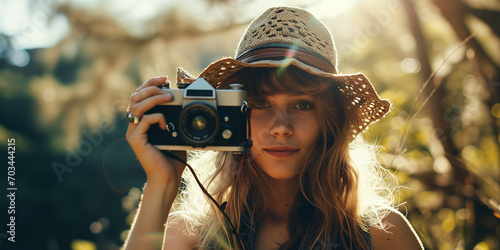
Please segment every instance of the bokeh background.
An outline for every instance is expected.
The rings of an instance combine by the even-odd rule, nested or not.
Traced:
[[[125,114],[130,94],[144,81],[155,76],[167,75],[174,79],[178,65],[196,75],[211,62],[224,56],[232,56],[246,25],[263,10],[274,5],[294,5],[307,8],[329,26],[336,40],[342,73],[364,72],[371,80],[381,96],[393,102],[392,112],[365,133],[364,138],[381,145],[380,160],[399,180],[401,187],[395,202],[412,223],[427,249],[500,249],[500,155],[499,151],[500,131],[500,0],[352,0],[279,1],[219,0],[108,0],[0,0],[0,149],[3,161],[0,171],[0,249],[72,249],[76,250],[117,249],[122,245],[136,208],[145,177],[124,137],[127,125]],[[15,138],[16,243],[7,240],[8,207],[7,188],[8,138]]]

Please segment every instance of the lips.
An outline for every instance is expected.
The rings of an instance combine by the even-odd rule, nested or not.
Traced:
[[[269,154],[277,158],[285,158],[290,157],[299,151],[300,149],[294,147],[286,146],[273,146],[275,147],[270,147],[264,148],[264,152],[265,151]]]

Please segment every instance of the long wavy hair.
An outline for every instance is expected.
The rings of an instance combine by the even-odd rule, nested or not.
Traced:
[[[364,232],[368,232],[370,226],[382,226],[381,221],[392,201],[391,175],[378,164],[375,155],[378,147],[363,142],[360,138],[353,139],[352,131],[362,120],[359,113],[353,112],[352,105],[338,87],[338,83],[331,79],[312,75],[294,66],[283,68],[245,68],[227,80],[232,83],[243,83],[248,95],[248,99],[283,93],[300,93],[314,96],[316,111],[322,134],[321,138],[311,152],[298,176],[300,190],[297,195],[289,217],[288,227],[290,238],[280,246],[280,249],[328,249],[339,244],[345,249],[369,249]],[[242,155],[228,152],[201,152],[191,156],[191,163],[205,179],[205,186],[219,203],[227,202],[225,212],[240,235],[245,233],[245,224],[251,224],[264,218],[268,206],[264,190],[272,190],[263,173],[250,157],[242,160]],[[195,235],[200,239],[198,248],[225,249],[237,249],[237,240],[222,213],[201,194],[188,174],[185,178],[188,186],[180,195],[179,203],[169,222],[180,219],[185,220],[187,232]],[[250,221],[242,222],[245,215]]]

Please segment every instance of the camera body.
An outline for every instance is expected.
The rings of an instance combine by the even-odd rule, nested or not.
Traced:
[[[154,107],[146,113],[162,113],[167,120],[167,130],[163,130],[153,124],[148,131],[148,141],[161,150],[207,150],[240,152],[245,151],[247,143],[247,117],[246,92],[241,84],[230,84],[230,89],[214,89],[204,78],[199,78],[191,84],[178,84],[179,89],[171,89],[166,86],[162,86],[162,90],[173,95],[173,100]]]

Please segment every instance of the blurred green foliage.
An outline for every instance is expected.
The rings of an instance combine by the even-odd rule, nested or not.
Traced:
[[[31,38],[25,29],[20,35],[0,34],[0,70],[0,142],[0,150],[7,152],[7,138],[16,138],[16,217],[17,241],[14,245],[1,237],[0,245],[17,249],[117,249],[122,244],[134,215],[145,177],[129,146],[124,139],[127,123],[124,116],[130,94],[144,81],[153,76],[168,75],[174,80],[176,67],[180,65],[195,74],[220,57],[232,55],[246,24],[258,13],[269,6],[258,1],[200,1],[196,9],[190,7],[193,3],[168,2],[139,23],[127,9],[113,9],[110,4],[87,5],[77,2],[52,2],[50,12],[36,1],[28,1],[33,16],[27,19],[29,25],[37,14],[46,13],[46,27],[59,15],[65,16],[69,25],[68,33],[49,48],[21,49],[19,43]],[[331,29],[337,43],[341,72],[346,73],[364,72],[371,80],[382,98],[388,98],[393,104],[392,112],[365,133],[365,138],[383,147],[379,160],[397,176],[401,187],[395,204],[406,214],[428,249],[500,249],[500,225],[500,138],[499,21],[499,1],[412,1],[402,0],[366,1],[349,2],[318,1],[300,4],[317,14]],[[44,24],[35,23],[30,30],[42,32]],[[469,43],[462,43],[464,34],[474,34]],[[5,211],[0,217],[2,224],[9,219]],[[435,77],[425,84],[430,74],[438,70]],[[2,199],[2,207],[8,207],[7,200]],[[458,24],[454,15],[464,22]],[[1,181],[5,191],[7,182]]]

